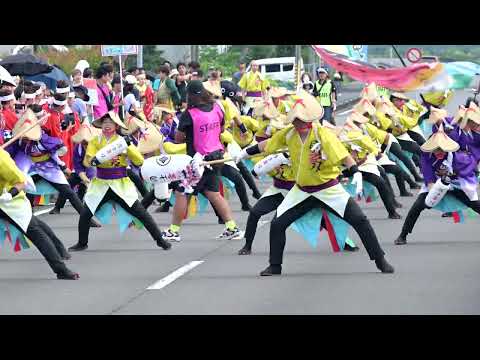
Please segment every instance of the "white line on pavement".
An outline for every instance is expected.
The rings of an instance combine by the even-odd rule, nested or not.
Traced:
[[[34,216],[38,216],[49,212],[49,211],[53,209],[53,207],[50,207],[50,208],[43,210],[38,211],[33,214]]]
[[[349,113],[353,111],[353,109],[349,109],[351,110],[348,110],[344,112],[337,114],[339,115],[343,115]]]
[[[194,268],[199,265],[203,263],[205,261],[191,261],[191,262],[185,265],[166,276],[147,288],[147,290],[157,290],[161,289],[165,287]]]

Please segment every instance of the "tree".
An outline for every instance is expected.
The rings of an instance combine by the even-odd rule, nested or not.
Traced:
[[[166,59],[161,55],[165,52],[162,50],[158,50],[156,45],[143,45],[143,67],[147,70],[155,72],[157,71],[159,66],[163,64]],[[137,55],[129,55],[125,63],[126,69],[137,65]]]

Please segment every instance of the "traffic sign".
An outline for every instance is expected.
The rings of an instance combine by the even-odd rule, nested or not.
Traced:
[[[422,53],[420,49],[418,48],[411,48],[406,52],[406,56],[408,60],[412,63],[416,63],[420,61],[422,57]]]
[[[138,49],[137,45],[101,45],[101,48],[102,56],[113,56],[128,55],[137,54],[138,50]]]

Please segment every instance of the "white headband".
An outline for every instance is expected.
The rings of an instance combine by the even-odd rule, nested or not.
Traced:
[[[35,99],[36,97],[36,93],[22,93],[22,96],[26,99]]]
[[[70,91],[70,87],[66,87],[64,88],[57,88],[56,91],[57,94],[69,93]]]
[[[14,94],[9,94],[9,95],[1,97],[0,96],[0,101],[2,102],[11,101],[9,100],[14,100],[15,98]]]
[[[53,104],[60,106],[62,106],[67,104],[67,100],[61,101],[54,99],[53,102]]]
[[[36,96],[43,95],[43,89],[41,88],[39,89],[35,92],[35,94]]]

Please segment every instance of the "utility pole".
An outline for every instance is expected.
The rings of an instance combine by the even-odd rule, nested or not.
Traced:
[[[143,68],[143,45],[138,45],[137,62],[137,67],[139,68]]]
[[[300,81],[301,73],[300,75],[301,70],[300,66],[301,56],[301,45],[295,45],[295,89],[298,89],[300,85]]]
[[[197,61],[198,63],[199,53],[199,45],[191,45],[191,60],[193,61]]]

